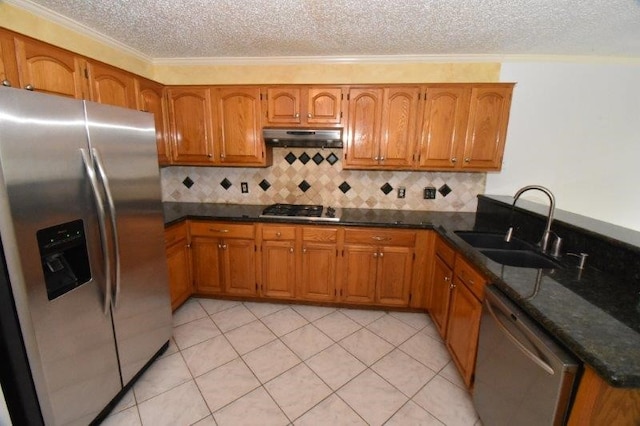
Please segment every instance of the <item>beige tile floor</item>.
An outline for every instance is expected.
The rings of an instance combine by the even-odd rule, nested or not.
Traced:
[[[426,314],[346,309],[298,305],[240,302],[192,298],[174,313],[174,337],[167,352],[150,367],[102,424],[109,425],[315,425],[475,425],[480,423],[469,396],[433,324]]]

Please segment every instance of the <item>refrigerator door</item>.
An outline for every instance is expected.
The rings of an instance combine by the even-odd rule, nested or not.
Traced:
[[[164,250],[164,221],[162,212],[160,180],[156,149],[154,120],[151,114],[85,101],[90,146],[100,179],[105,186],[105,198],[109,200],[109,221],[116,234],[113,244],[115,258],[112,300],[112,313],[123,382],[125,386],[170,338],[172,331],[172,321],[168,285],[166,258]]]
[[[0,230],[10,283],[30,368],[45,424],[88,424],[122,388],[110,313],[104,310],[106,286],[100,235],[95,205],[80,150],[88,147],[82,102],[14,89],[0,88]]]

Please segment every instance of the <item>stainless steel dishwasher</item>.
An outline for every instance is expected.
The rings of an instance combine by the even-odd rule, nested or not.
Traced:
[[[498,290],[488,286],[481,321],[473,398],[476,409],[485,426],[518,425],[523,426],[560,425],[564,423],[579,364],[575,358],[559,345],[526,314],[517,307]]]

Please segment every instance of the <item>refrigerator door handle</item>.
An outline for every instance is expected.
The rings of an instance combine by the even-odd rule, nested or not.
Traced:
[[[103,310],[105,315],[109,315],[109,308],[111,296],[111,258],[107,242],[106,223],[104,204],[100,192],[97,176],[93,167],[91,157],[86,149],[80,148],[82,158],[86,172],[90,182],[96,205],[98,217],[98,221],[105,267],[105,287],[104,306]]]
[[[116,212],[114,200],[111,191],[108,178],[99,152],[96,148],[92,148],[92,152],[98,173],[102,182],[104,190],[106,196],[112,230],[114,253],[115,251],[115,288],[112,289],[113,295],[112,299],[113,307],[117,309],[121,286],[121,264],[119,243],[117,227]]]
[[[555,373],[554,369],[547,363],[523,345],[507,328],[497,316],[492,309],[491,302],[485,297],[485,306],[488,312],[495,322],[498,327],[505,335],[521,352],[549,375],[554,375]],[[526,333],[526,331],[521,329],[522,331]]]

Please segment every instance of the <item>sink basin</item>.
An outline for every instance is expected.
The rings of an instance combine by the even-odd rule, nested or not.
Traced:
[[[503,265],[528,268],[545,269],[551,269],[560,267],[559,263],[539,253],[529,250],[511,250],[489,249],[480,249],[479,251],[487,257],[496,262]]]
[[[504,239],[505,234],[468,231],[455,231],[456,235],[475,248],[481,248],[507,250],[534,250],[534,246],[531,244],[517,238],[512,238],[510,242],[505,242]]]

